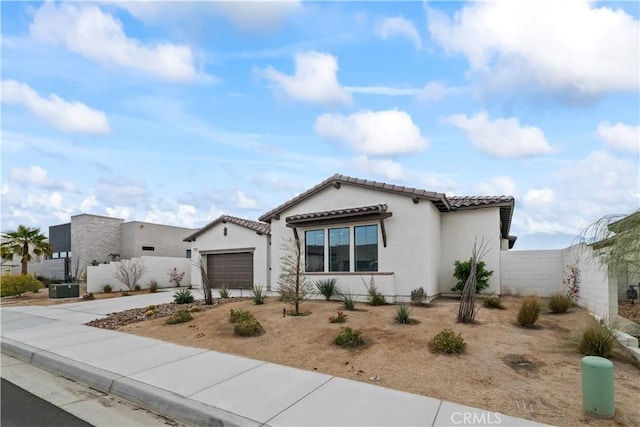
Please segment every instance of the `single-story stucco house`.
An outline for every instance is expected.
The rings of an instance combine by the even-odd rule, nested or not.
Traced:
[[[251,288],[255,283],[277,292],[280,272],[280,261],[284,254],[283,243],[288,239],[300,239],[303,245],[306,273],[311,280],[337,278],[339,289],[365,295],[365,285],[373,279],[377,288],[391,301],[407,300],[413,288],[423,287],[430,298],[450,291],[456,282],[453,277],[454,261],[470,259],[473,243],[484,240],[489,250],[484,259],[489,269],[494,271],[488,292],[500,293],[500,252],[511,249],[517,238],[509,235],[515,200],[512,196],[491,196],[449,197],[441,193],[365,180],[336,174],[263,215],[256,221],[227,216],[222,216],[184,239],[191,243],[193,257],[201,257],[214,286],[225,284],[232,288]],[[195,286],[201,284],[198,268],[193,266],[192,281]]]

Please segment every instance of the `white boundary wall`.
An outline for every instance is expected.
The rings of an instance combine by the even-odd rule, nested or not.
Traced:
[[[583,245],[575,245],[562,250],[506,251],[500,252],[501,260],[501,295],[522,295],[535,294],[544,298],[556,292],[565,293],[566,289],[563,280],[567,274],[566,269],[568,265],[577,264],[580,278],[580,297],[577,303],[599,317],[615,319],[618,314],[618,288],[615,280],[609,280],[607,267],[598,253]]]
[[[184,286],[191,284],[191,259],[179,257],[143,257],[139,258],[132,258],[131,261],[143,260],[146,270],[138,283],[143,289],[148,288],[151,280],[157,280],[159,288],[175,287],[175,284],[169,282],[169,271],[175,267],[180,271],[186,272],[180,285]],[[102,292],[105,284],[111,285],[113,291],[127,290],[126,286],[115,278],[115,274],[120,262],[111,262],[111,263],[87,267],[87,292],[95,293]]]

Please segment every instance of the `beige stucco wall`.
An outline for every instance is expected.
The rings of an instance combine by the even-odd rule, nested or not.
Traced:
[[[135,221],[131,222],[123,223],[121,227],[121,242],[120,256],[124,259],[143,256],[178,257],[186,257],[186,250],[190,248],[190,243],[182,240],[194,232],[194,229],[164,225]],[[142,246],[148,246],[155,247],[153,251],[142,250]]]
[[[439,292],[444,293],[450,293],[456,282],[453,276],[454,268],[454,262],[458,260],[462,261],[467,260],[471,257],[473,244],[477,241],[478,248],[483,238],[489,250],[482,260],[486,263],[488,270],[493,270],[494,272],[490,279],[490,286],[482,292],[500,294],[500,261],[501,241],[499,207],[444,213],[441,217],[441,268]]]
[[[397,295],[399,300],[408,299],[412,289],[422,286],[429,295],[436,295],[439,265],[440,235],[439,213],[429,201],[421,200],[415,205],[410,197],[353,186],[343,183],[338,190],[333,185],[298,203],[280,214],[280,220],[272,220],[271,227],[272,242],[271,249],[271,281],[273,290],[277,289],[277,284],[281,269],[280,261],[284,253],[282,246],[284,239],[293,237],[293,230],[286,226],[285,217],[298,214],[381,204],[387,204],[387,212],[392,212],[392,216],[384,220],[387,237],[387,248],[383,246],[382,234],[378,221],[370,222],[346,222],[329,226],[298,228],[298,234],[302,240],[307,229],[350,227],[350,245],[353,246],[353,227],[357,225],[378,224],[378,272],[373,274],[366,272],[353,272],[353,248],[351,252],[351,273],[336,272],[316,273],[309,275],[311,280],[333,277],[337,278],[339,288],[356,294],[365,295],[365,286],[373,276],[377,287],[392,302]],[[325,243],[328,236],[325,231]]]
[[[191,280],[193,285],[201,286],[202,282],[198,264],[198,260],[207,253],[236,252],[240,250],[247,249],[253,253],[254,284],[265,287],[269,287],[268,264],[267,260],[268,253],[269,236],[263,234],[259,235],[256,231],[228,222],[226,223],[220,223],[196,237],[195,241],[190,243],[192,252]],[[224,228],[227,228],[227,236],[224,235]]]

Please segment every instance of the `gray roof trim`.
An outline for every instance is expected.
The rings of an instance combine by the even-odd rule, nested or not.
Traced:
[[[364,215],[383,213],[387,211],[387,204],[378,204],[369,206],[348,208],[326,211],[300,214],[287,217],[285,222],[294,224],[301,223],[308,221],[327,219],[345,218],[346,219]]]
[[[475,196],[453,197],[449,197],[453,211],[459,211],[470,210],[493,207],[497,207],[500,209],[501,231],[502,238],[509,239],[509,232],[512,220],[513,212],[515,204],[515,200],[513,196]],[[515,245],[515,240],[513,242]]]
[[[220,223],[232,223],[252,230],[259,234],[270,234],[270,224],[227,215],[223,215],[206,225],[194,233],[183,239],[184,242],[194,241],[196,237]]]
[[[291,199],[263,215],[258,219],[261,221],[270,222],[272,218],[288,208],[306,199],[332,185],[339,187],[340,184],[345,184],[408,196],[417,199],[424,199],[430,201],[442,212],[448,212],[451,208],[445,194],[428,191],[414,188],[395,185],[374,181],[355,178],[338,174],[336,174],[319,184]]]

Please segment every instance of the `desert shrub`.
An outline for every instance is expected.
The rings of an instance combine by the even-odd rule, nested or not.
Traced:
[[[368,286],[366,286],[368,297],[369,304],[373,306],[377,306],[384,305],[386,302],[384,297],[378,290],[375,284],[373,277],[372,277]]]
[[[363,344],[364,341],[359,330],[353,329],[349,327],[344,327],[341,331],[335,338],[335,344],[346,347],[355,347]]]
[[[44,276],[40,275],[35,275],[35,279],[38,280],[44,284],[42,285],[46,288],[48,288],[51,283],[52,285],[52,280]]]
[[[139,291],[141,290],[141,286],[139,285],[135,285],[134,287],[134,291]]]
[[[82,297],[81,296],[82,300],[95,300],[95,297],[93,293],[85,293]]]
[[[221,284],[218,289],[220,298],[225,299],[229,298],[230,294],[230,292],[228,286],[224,284]]]
[[[253,336],[261,334],[264,330],[261,325],[255,318],[251,317],[252,318],[242,320],[234,324],[234,334],[241,336]]]
[[[412,304],[417,305],[421,305],[426,301],[427,297],[427,295],[423,288],[424,287],[420,287],[412,290],[410,295],[411,301]]]
[[[340,293],[341,302],[342,302],[344,309],[351,311],[355,311],[356,299],[353,294],[349,291],[348,292]]]
[[[539,315],[541,311],[541,306],[540,301],[538,297],[534,295],[530,295],[525,297],[523,301],[517,316],[517,321],[519,325],[526,328],[531,327],[535,324],[538,319]]]
[[[156,309],[156,305],[152,304],[148,306],[147,309],[148,310],[154,310]]]
[[[263,287],[258,285],[254,285],[251,290],[250,293],[251,297],[254,302],[255,305],[261,305],[265,303],[265,296],[266,298],[265,292]]]
[[[196,305],[191,307],[190,306],[189,311],[192,313],[196,312],[200,312],[201,310],[199,306]]]
[[[466,345],[460,333],[456,334],[452,329],[444,329],[434,336],[429,343],[429,347],[432,352],[436,353],[459,354],[465,351]]]
[[[502,304],[502,303],[499,297],[495,296],[489,296],[484,299],[483,304],[484,307],[492,309],[500,309],[502,310],[507,308]]]
[[[132,295],[128,292],[124,290],[121,291],[121,296],[129,296]]]
[[[566,295],[559,293],[555,293],[550,296],[548,303],[549,310],[554,314],[566,313],[570,307],[572,302],[570,298]]]
[[[155,280],[151,280],[149,284],[149,292],[152,293],[156,293],[158,289],[158,282]]]
[[[591,317],[589,324],[581,330],[579,339],[578,348],[579,352],[584,355],[591,356],[609,357],[610,356],[617,338],[616,330],[615,326],[602,324]]]
[[[395,317],[396,321],[402,324],[409,324],[411,320],[410,317],[410,311],[409,307],[405,304],[401,304],[396,307],[396,313]]]
[[[174,302],[177,304],[189,304],[193,302],[194,301],[194,297],[190,290],[186,289],[182,289],[175,292],[173,296]]]
[[[325,279],[315,282],[315,286],[317,289],[319,294],[323,295],[325,297],[326,301],[330,301],[333,296],[334,295],[339,293],[339,289],[337,287],[337,281],[334,277],[329,279]]]
[[[111,293],[112,291],[112,286],[109,284],[105,284],[103,287],[103,292],[106,293]]]
[[[185,309],[180,309],[175,312],[172,316],[167,319],[166,323],[169,324],[175,324],[187,322],[193,318],[189,311]]]
[[[253,314],[243,309],[239,308],[240,309],[231,309],[230,312],[230,316],[229,321],[232,323],[236,323],[245,320],[254,318]]]
[[[344,323],[347,321],[348,317],[349,316],[345,314],[341,311],[338,311],[336,316],[330,316],[329,318],[329,322],[332,323]]]
[[[44,284],[29,274],[24,275],[20,274],[18,275],[3,275],[0,280],[0,296],[10,296],[15,295],[20,297],[27,292],[32,292],[36,293]]]
[[[470,274],[471,270],[471,259],[465,261],[460,261],[458,260],[454,262],[455,269],[453,275],[457,280],[456,286],[451,291],[463,291],[466,281]],[[477,264],[476,280],[477,278],[476,288],[476,292],[479,292],[489,286],[489,279],[494,272],[487,270],[485,261],[479,261]]]
[[[147,310],[145,313],[145,315],[146,317],[150,317],[154,315],[155,313],[155,311],[153,310]]]

